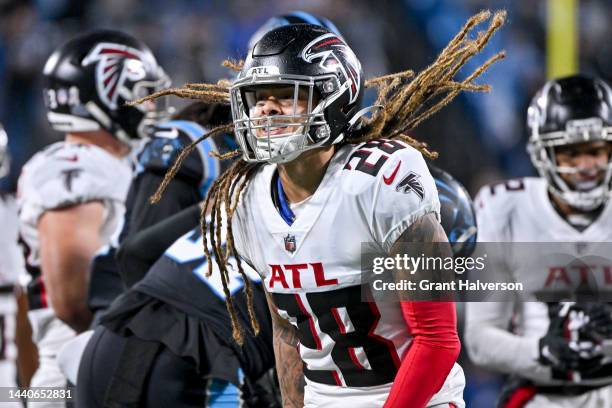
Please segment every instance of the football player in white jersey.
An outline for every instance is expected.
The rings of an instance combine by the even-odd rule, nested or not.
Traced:
[[[266,33],[251,51],[231,92],[235,131],[246,162],[254,169],[231,222],[236,248],[241,257],[262,275],[274,323],[274,347],[284,406],[338,407],[350,404],[355,407],[388,406],[463,406],[463,372],[455,362],[460,347],[456,331],[454,303],[442,302],[361,302],[361,243],[369,242],[381,253],[393,255],[406,252],[403,241],[427,242],[447,240],[439,221],[439,204],[435,184],[419,151],[400,140],[374,139],[361,144],[339,143],[350,135],[349,120],[357,115],[363,85],[361,67],[355,55],[337,35],[316,26],[290,25]]]
[[[532,162],[540,174],[540,178],[524,178],[484,187],[477,196],[476,203],[479,242],[574,242],[612,242],[612,207],[609,200],[612,169],[612,90],[602,79],[578,75],[549,81],[536,94],[528,110],[528,125],[530,132],[528,147]],[[595,407],[612,406],[612,367],[599,352],[595,341],[583,341],[593,336],[587,330],[596,331],[608,338],[612,332],[611,311],[607,304],[548,304],[532,301],[467,303],[465,342],[473,362],[522,379],[511,386],[499,403],[504,407]],[[589,316],[592,325],[581,328],[580,349],[564,329],[569,323],[573,311]]]
[[[168,85],[169,80],[146,45],[126,34],[112,31],[95,31],[75,38],[58,48],[48,59],[43,71],[48,121],[54,129],[65,133],[64,141],[52,144],[35,155],[23,168],[18,187],[21,236],[26,246],[27,267],[31,277],[28,290],[33,338],[39,349],[39,368],[32,380],[31,386],[66,386],[66,380],[57,367],[56,354],[67,341],[88,328],[91,318],[86,302],[89,265],[96,251],[107,243],[123,218],[125,197],[132,175],[132,166],[129,155],[132,146],[145,135],[147,126],[164,117],[165,107],[154,103],[137,107],[126,106],[125,102],[151,93]]]
[[[0,387],[13,387],[17,385],[17,379],[16,362],[17,352],[15,344],[17,303],[14,294],[15,286],[23,270],[23,258],[18,245],[18,229],[17,206],[14,196],[6,192],[0,192],[0,223],[3,227],[0,233]],[[8,174],[10,163],[8,148],[8,136],[0,124],[0,180]],[[17,403],[0,402],[0,407],[21,406]]]

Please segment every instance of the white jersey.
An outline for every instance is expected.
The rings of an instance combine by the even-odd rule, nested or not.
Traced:
[[[17,206],[16,202],[13,196],[8,194],[0,195],[0,224],[3,228],[0,232],[0,287],[5,286],[14,285],[17,281],[23,269],[23,257],[20,249],[18,245],[18,227],[19,229]]]
[[[33,280],[41,280],[37,270],[40,266],[39,252],[38,221],[45,211],[96,201],[102,202],[105,206],[104,221],[100,232],[102,243],[106,244],[121,221],[125,212],[124,204],[132,173],[130,161],[118,159],[98,146],[59,142],[49,146],[31,158],[22,170],[18,186],[18,198],[21,236],[27,248],[27,265]],[[35,299],[30,298],[30,307],[35,309],[47,307],[46,296],[42,293],[35,293]],[[31,288],[37,290],[44,290],[44,288]],[[34,281],[30,286],[36,286]]]
[[[475,199],[479,242],[557,242],[565,248],[580,246],[572,243],[612,242],[612,204],[608,203],[598,218],[587,228],[581,232],[573,227],[557,213],[549,198],[546,181],[541,178],[524,178],[484,187]],[[539,339],[545,335],[549,327],[548,308],[545,303],[538,302],[529,294],[526,302],[482,302],[466,303],[466,322],[465,343],[470,356],[476,363],[507,373],[513,373],[533,380],[539,384],[556,384],[564,381],[552,379],[550,369],[538,363],[539,351]],[[552,276],[549,269],[542,269],[543,276],[536,278],[544,280]],[[529,255],[544,257],[535,246]],[[513,334],[507,330],[511,323],[514,328]],[[517,276],[517,281],[524,281],[524,276]],[[583,379],[582,384],[589,384],[588,379]],[[520,274],[520,270],[512,273]],[[612,382],[612,378],[604,381]]]
[[[361,258],[362,242],[380,254],[387,254],[398,237],[419,217],[428,213],[439,214],[439,203],[435,184],[420,153],[398,141],[374,141],[357,146],[343,146],[333,157],[316,192],[302,205],[295,221],[290,225],[282,218],[273,202],[271,186],[276,172],[276,165],[263,165],[253,177],[233,218],[233,230],[238,252],[261,275],[265,288],[272,296],[279,313],[298,329],[299,352],[304,363],[304,371],[307,384],[305,398],[306,407],[325,400],[328,406],[335,406],[339,401],[329,402],[328,396],[340,400],[343,395],[369,395],[368,403],[357,402],[353,407],[372,406],[372,393],[380,394],[385,401],[402,358],[412,340],[397,302],[362,302]]]
[[[16,347],[14,343],[16,304],[16,300],[13,293],[13,288],[24,269],[22,255],[18,245],[18,224],[17,207],[14,197],[8,194],[0,194],[0,224],[2,228],[0,232],[0,380],[0,386],[16,386],[16,369],[15,365],[16,353]]]

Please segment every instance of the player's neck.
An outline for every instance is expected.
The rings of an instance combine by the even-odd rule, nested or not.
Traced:
[[[327,167],[333,156],[335,151],[335,147],[331,146],[325,148],[315,149],[302,153],[299,158],[291,162],[278,165],[278,170],[284,193],[289,203],[297,203],[302,201],[313,195],[321,182],[327,169]]]
[[[553,202],[554,206],[557,211],[561,216],[566,217],[573,214],[577,212],[577,210],[570,206],[566,202],[562,200],[554,194],[549,193],[549,199]]]
[[[580,210],[573,207],[554,194],[549,193],[549,197],[552,202],[555,209],[563,218],[569,221],[573,218],[570,217],[581,217],[585,219],[589,220],[589,223],[593,221],[598,217],[602,210],[604,206],[601,206],[593,210],[589,211]]]
[[[66,134],[65,141],[71,143],[89,145],[94,145],[103,149],[113,156],[120,158],[129,153],[130,147],[107,132],[99,129],[98,131],[71,133]]]

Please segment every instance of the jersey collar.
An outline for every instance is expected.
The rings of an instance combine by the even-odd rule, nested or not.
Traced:
[[[275,236],[275,240],[280,246],[283,241],[282,237],[291,234],[296,238],[296,253],[306,237],[320,216],[326,204],[339,184],[339,175],[351,150],[349,145],[338,150],[332,159],[318,188],[305,204],[303,209],[291,224],[282,216],[274,203],[273,196],[273,178],[277,170],[276,164],[265,166],[260,175],[260,179],[254,185],[254,191],[258,204],[258,208],[264,228],[271,234]]]
[[[547,182],[543,180],[537,186],[537,193],[530,195],[533,205],[533,209],[542,208],[545,217],[538,217],[539,211],[534,211],[535,221],[545,229],[551,231],[561,241],[571,242],[577,240],[589,240],[589,237],[599,236],[603,240],[607,240],[611,232],[606,227],[605,220],[612,218],[612,204],[610,200],[606,203],[597,218],[587,227],[581,231],[575,228],[556,211],[549,195]]]

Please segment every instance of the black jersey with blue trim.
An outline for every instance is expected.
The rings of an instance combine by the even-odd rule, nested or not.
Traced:
[[[210,155],[211,152],[224,153],[238,148],[232,137],[226,134],[216,135],[197,144],[197,148],[186,159],[159,203],[151,207],[148,199],[157,189],[167,171],[172,167],[182,149],[196,140],[209,130],[194,122],[182,120],[175,120],[156,125],[152,139],[145,147],[139,156],[135,177],[128,193],[126,222],[121,239],[132,232],[136,232],[153,224],[176,212],[202,200],[215,180],[231,162],[218,160]]]
[[[225,297],[221,281],[221,276],[217,266],[213,263],[213,274],[209,277],[204,276],[208,270],[208,264],[202,249],[202,236],[199,226],[177,240],[171,245],[140,282],[135,285],[133,289],[161,300],[186,313],[199,319],[204,323],[226,344],[235,350],[245,374],[252,378],[257,378],[274,365],[274,356],[272,346],[272,328],[267,304],[259,275],[251,268],[243,263],[244,270],[251,283],[253,291],[255,313],[260,326],[260,333],[257,337],[252,334],[247,308],[246,297],[243,290],[245,282],[237,271],[236,262],[233,257],[228,260],[229,280],[228,286],[241,324],[245,332],[244,346],[240,347],[233,341],[231,322],[226,308]]]
[[[139,156],[138,167],[136,171],[136,178],[143,172],[147,172],[164,175],[176,160],[181,150],[196,140],[209,130],[194,122],[182,120],[173,120],[157,125],[153,133],[153,138],[143,150]],[[224,163],[211,156],[211,152],[225,153],[238,147],[232,138],[224,134],[220,134],[207,139],[197,144],[196,150],[188,156],[176,175],[176,179],[183,179],[193,185],[198,185],[202,196],[206,193],[211,184],[221,173],[224,169]]]
[[[114,257],[116,245],[128,236],[152,225],[180,211],[201,201],[212,183],[229,164],[210,156],[210,152],[224,153],[233,150],[237,147],[232,137],[226,134],[216,135],[199,143],[196,150],[188,156],[180,170],[168,187],[160,202],[155,205],[150,205],[149,198],[157,189],[165,174],[171,167],[181,150],[209,131],[195,122],[181,120],[175,120],[158,124],[154,129],[152,138],[143,149],[139,155],[134,178],[130,186],[127,197],[125,218],[118,242],[113,242],[96,256],[92,262],[90,283],[88,297],[88,305],[96,317],[110,306],[113,300],[124,290]]]

